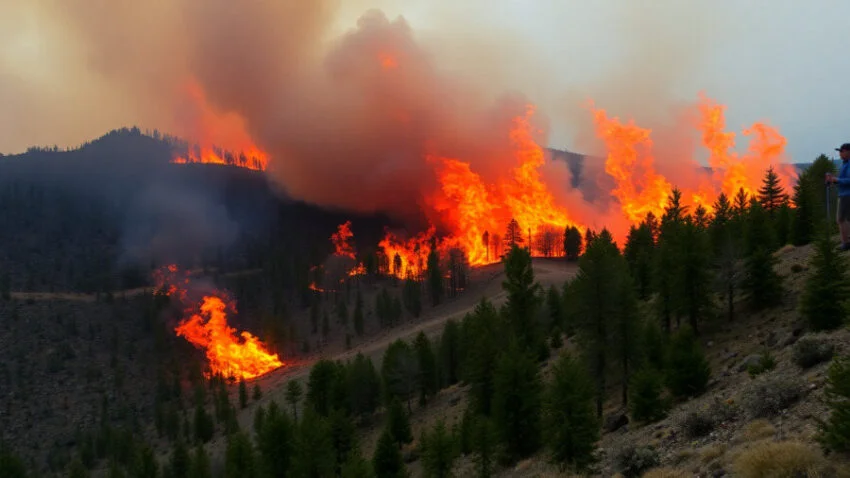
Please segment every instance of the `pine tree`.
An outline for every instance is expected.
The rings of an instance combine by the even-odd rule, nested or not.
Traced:
[[[489,478],[492,476],[494,467],[493,458],[498,440],[497,431],[491,420],[482,416],[478,416],[472,424],[472,436],[471,441],[474,454],[473,460],[478,478]]]
[[[230,478],[251,478],[257,476],[256,466],[253,447],[249,438],[243,432],[236,432],[228,437],[228,440],[225,455],[225,477]]]
[[[190,478],[211,478],[212,475],[209,457],[204,448],[199,445],[196,449],[192,460],[189,475]]]
[[[178,440],[173,449],[169,462],[168,467],[171,478],[188,478],[191,464],[191,457],[185,445],[182,441]]]
[[[807,171],[800,175],[799,179],[794,188],[793,201],[795,207],[793,214],[791,241],[796,247],[810,243],[814,238],[817,223],[816,218],[816,211],[815,184],[810,174]]]
[[[830,409],[830,414],[827,420],[821,423],[821,430],[817,438],[825,448],[838,452],[845,452],[850,451],[850,357],[839,357],[831,364],[828,371],[827,386],[825,391],[826,401]]]
[[[359,449],[349,454],[348,458],[343,465],[340,475],[340,478],[373,478],[375,475],[372,470],[372,466],[370,462],[364,459]]]
[[[502,287],[508,296],[504,309],[503,314],[512,330],[513,335],[518,338],[520,346],[529,351],[538,351],[543,338],[536,319],[541,300],[538,294],[541,288],[539,284],[535,281],[529,249],[512,247],[504,260],[506,280],[502,281]]]
[[[669,334],[672,329],[672,319],[675,312],[675,276],[674,272],[678,264],[677,255],[679,250],[681,219],[665,213],[661,222],[657,250],[654,255],[653,273],[654,279],[653,288],[658,294],[655,302],[658,313],[662,320],[665,331]]]
[[[353,314],[353,323],[355,332],[358,336],[362,336],[364,329],[364,303],[363,299],[362,294],[358,287],[356,298],[355,307]]]
[[[505,448],[507,460],[523,459],[537,451],[541,443],[540,401],[541,385],[538,368],[535,362],[514,340],[498,360],[494,376],[493,419]]]
[[[762,182],[763,184],[758,193],[758,201],[764,210],[772,217],[780,207],[788,202],[788,196],[780,183],[779,177],[776,173],[773,165],[771,165],[766,172]]]
[[[419,401],[420,405],[424,405],[427,399],[435,395],[437,391],[437,371],[436,358],[431,345],[430,341],[421,330],[414,341],[414,347],[418,361],[418,369],[420,374],[419,381],[420,396]]]
[[[666,382],[672,394],[678,397],[695,397],[704,392],[710,377],[710,367],[693,332],[688,326],[680,328],[672,337],[669,348],[669,356],[667,361]]]
[[[512,218],[509,222],[507,226],[504,238],[505,247],[509,249],[513,248],[514,246],[518,246],[524,242],[523,240],[521,228],[519,224],[516,220]]]
[[[710,240],[713,251],[718,254],[727,240],[731,235],[729,225],[732,218],[732,206],[726,194],[721,192],[713,205],[714,213],[708,227]]]
[[[214,423],[212,418],[203,406],[199,405],[195,407],[194,422],[195,439],[202,443],[206,443],[210,441],[214,433]]]
[[[399,478],[406,478],[408,475],[406,471],[402,456],[389,429],[385,429],[382,433],[378,441],[372,460],[372,467],[376,477]]]
[[[344,463],[349,459],[349,454],[357,448],[356,432],[356,428],[349,415],[341,409],[334,409],[328,419],[329,423],[331,440],[336,459],[336,473],[338,477],[341,472]]]
[[[361,353],[357,353],[354,360],[347,368],[347,396],[350,401],[350,407],[353,414],[360,415],[368,415],[374,412],[377,408],[380,402],[380,398],[381,380],[371,360]]]
[[[801,298],[800,313],[807,321],[813,331],[832,330],[837,328],[846,322],[848,315],[848,306],[847,299],[850,292],[850,280],[847,275],[847,260],[835,250],[828,234],[822,233],[817,241],[815,251],[810,261],[812,272],[807,279],[804,292]]]
[[[293,418],[297,420],[297,406],[300,401],[303,394],[303,390],[300,382],[292,379],[288,381],[286,390],[285,399],[290,405],[292,409]],[[313,372],[311,369],[311,384],[313,384]],[[318,379],[313,386],[318,387]],[[317,376],[318,378],[318,371]]]
[[[676,299],[679,314],[688,317],[690,326],[698,335],[699,332],[699,322],[709,314],[712,303],[709,269],[709,248],[704,230],[697,225],[691,218],[685,218],[682,222],[679,229],[679,239],[673,291]]]
[[[419,371],[417,358],[415,352],[405,341],[398,339],[389,345],[385,351],[381,369],[381,374],[384,385],[385,403],[390,404],[394,398],[407,402],[408,410],[412,409],[410,401],[418,388]]]
[[[420,283],[411,278],[407,278],[404,283],[403,294],[403,302],[406,309],[414,318],[418,318],[420,316],[422,309],[421,294]]]
[[[255,430],[257,435],[256,439],[259,456],[258,458],[259,466],[267,476],[286,476],[290,469],[296,449],[297,431],[295,425],[288,415],[280,411],[276,403],[272,401],[269,406],[261,428]],[[292,380],[290,383],[299,383]]]
[[[663,376],[659,371],[647,363],[636,372],[632,378],[631,391],[631,395],[629,407],[632,419],[639,422],[653,422],[661,419],[666,415],[667,405],[662,397],[663,387]]]
[[[778,259],[773,255],[774,245],[774,236],[765,211],[757,201],[753,200],[749,211],[745,239],[746,244],[745,255],[745,274],[742,286],[754,308],[760,309],[778,304],[782,300],[783,291],[782,280],[775,270]]]
[[[544,419],[547,442],[552,452],[554,460],[564,468],[568,466],[583,470],[593,462],[593,455],[599,436],[599,421],[594,410],[594,391],[592,381],[583,366],[566,353],[560,357],[554,367],[552,381],[546,390],[544,406]]]
[[[430,292],[430,296],[432,305],[435,306],[439,304],[443,295],[443,278],[439,263],[439,257],[436,245],[436,240],[432,239],[431,244],[431,248],[427,258],[427,270],[428,284]]]
[[[246,383],[245,383],[244,379],[240,379],[238,391],[239,395],[240,408],[243,409],[247,407],[248,396]]]
[[[438,478],[447,478],[451,476],[451,470],[455,457],[454,444],[451,436],[447,431],[445,424],[443,420],[439,420],[430,433],[424,435],[422,463],[426,476]]]
[[[296,452],[293,458],[292,471],[288,476],[336,477],[335,462],[335,454],[330,427],[327,419],[314,412],[310,407],[306,407],[299,425]]]
[[[569,261],[577,261],[582,252],[582,235],[578,228],[574,226],[569,226],[565,229],[564,238],[564,242],[563,246],[566,259]]]
[[[395,397],[390,403],[388,409],[387,429],[390,431],[397,445],[400,447],[413,441],[413,437],[408,417],[403,408],[400,401]]]
[[[504,348],[504,340],[507,335],[506,327],[492,303],[482,298],[473,311],[463,320],[464,338],[461,349],[466,353],[463,365],[463,369],[465,380],[470,386],[469,391],[471,405],[479,413],[487,416],[491,414],[494,385],[494,375],[498,358]]]
[[[628,264],[632,276],[635,280],[635,285],[638,295],[641,300],[648,300],[651,291],[653,250],[655,245],[653,239],[652,232],[648,223],[645,219],[640,225],[631,227],[624,248],[624,256]]]
[[[450,386],[458,382],[460,378],[461,346],[460,341],[460,328],[457,322],[453,319],[449,319],[444,326],[439,345],[439,368],[440,386]]]
[[[549,320],[549,326],[550,330],[555,331],[557,328],[558,331],[562,330],[564,321],[564,305],[561,296],[553,283],[548,290],[546,298],[546,304]]]

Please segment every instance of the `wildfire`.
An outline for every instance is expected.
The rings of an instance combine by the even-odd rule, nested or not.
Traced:
[[[424,274],[427,263],[427,257],[431,249],[431,242],[435,234],[435,229],[432,225],[428,230],[407,240],[403,240],[388,230],[384,238],[379,242],[379,246],[383,251],[387,261],[386,268],[386,273],[402,279],[411,277],[415,278],[420,277]]]
[[[177,164],[200,163],[229,165],[262,171],[268,167],[268,155],[255,145],[247,131],[244,119],[237,114],[217,111],[211,106],[201,85],[194,80],[186,81],[185,92],[197,117],[193,124],[195,130],[190,134],[201,142],[191,147],[183,154],[176,154],[171,162]]]
[[[199,303],[187,309],[183,320],[174,329],[176,334],[183,337],[197,347],[205,350],[211,373],[239,379],[250,379],[267,373],[284,365],[277,355],[270,353],[259,339],[248,332],[243,331],[237,335],[237,330],[227,325],[227,308],[236,313],[235,305],[222,295],[204,295]],[[169,282],[179,271],[174,264],[160,270],[156,277],[157,281],[161,280],[158,289],[169,296],[176,295],[182,302],[186,302],[189,283],[187,278],[176,283]]]
[[[351,240],[353,238],[353,234],[350,229],[351,221],[347,221],[339,226],[336,233],[332,234],[331,240],[335,248],[335,254],[339,256],[344,256],[356,259],[354,246],[352,245]]]

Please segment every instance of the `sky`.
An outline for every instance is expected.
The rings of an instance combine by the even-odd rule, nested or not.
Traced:
[[[616,115],[650,126],[672,120],[670,109],[696,100],[699,91],[726,105],[727,129],[739,133],[755,121],[766,121],[787,137],[787,160],[805,162],[824,152],[834,157],[833,148],[850,140],[850,108],[842,105],[850,99],[850,29],[840,21],[850,17],[850,2],[835,0],[715,0],[711,2],[599,0],[524,1],[440,0],[352,0],[324,3],[331,22],[325,34],[329,40],[353,27],[368,8],[380,8],[390,19],[402,14],[423,46],[433,52],[440,69],[489,91],[519,90],[531,98],[549,118],[549,146],[599,154],[599,145],[588,139],[591,117],[585,106],[588,100]],[[169,67],[180,63],[180,52],[154,68],[137,67],[131,63],[151,51],[162,52],[155,40],[144,40],[144,47],[134,48],[140,40],[126,33],[121,20],[97,26],[107,37],[81,35],[79,10],[95,8],[105,0],[8,0],[0,4],[0,153],[17,153],[32,145],[75,146],[117,127],[132,125],[169,130],[179,126],[174,102],[149,102]],[[91,44],[117,39],[132,47],[123,54],[105,57],[91,55]],[[164,9],[151,7],[150,18],[126,17],[124,21],[156,21]],[[136,74],[137,82],[126,80],[128,72]]]

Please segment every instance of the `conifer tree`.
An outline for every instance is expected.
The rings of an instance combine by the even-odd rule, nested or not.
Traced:
[[[358,353],[353,361],[347,368],[346,379],[347,377],[347,396],[349,400],[352,413],[359,415],[368,415],[375,411],[380,403],[380,399],[381,381],[372,361],[361,353]]]
[[[298,428],[296,451],[293,460],[291,476],[335,477],[335,452],[333,446],[332,437],[328,420],[318,414],[310,407],[305,407],[304,413]]]
[[[437,391],[437,373],[436,358],[431,345],[430,340],[421,330],[414,341],[414,348],[416,352],[418,362],[420,395],[419,400],[420,405],[424,405],[427,399],[435,395]]]
[[[436,245],[436,239],[432,238],[430,251],[427,257],[427,273],[431,302],[434,307],[440,303],[443,293],[443,278],[440,268],[438,251]]]
[[[503,314],[514,336],[518,338],[520,346],[529,351],[539,351],[543,338],[537,322],[537,313],[541,303],[539,294],[541,287],[535,280],[529,250],[513,246],[505,258],[505,273],[506,277],[501,286],[508,296],[505,304]]]
[[[394,398],[407,402],[408,410],[412,407],[410,401],[418,388],[419,371],[417,358],[415,352],[405,341],[399,339],[389,345],[384,354],[381,371],[384,388],[385,399],[387,404],[391,403]]]
[[[549,318],[549,326],[551,330],[560,330],[563,328],[564,316],[564,305],[561,296],[553,283],[548,290],[546,298],[546,306]]]
[[[211,478],[212,474],[208,455],[203,446],[199,445],[196,448],[191,464],[189,475],[190,478]]]
[[[521,229],[519,224],[516,220],[512,218],[509,222],[507,226],[506,231],[504,238],[505,246],[509,249],[513,248],[514,246],[518,246],[524,242]]]
[[[443,332],[440,338],[439,353],[439,360],[440,364],[439,373],[441,386],[450,386],[458,382],[460,378],[461,348],[460,337],[460,328],[457,322],[450,318],[444,325]]]
[[[568,261],[577,261],[582,252],[582,235],[578,228],[574,226],[569,226],[565,229],[564,238],[564,245],[563,245],[565,256]]]
[[[674,290],[679,314],[687,317],[691,328],[697,333],[699,332],[699,322],[707,316],[713,302],[710,294],[709,255],[709,247],[704,230],[688,217],[683,220],[679,229],[679,244],[675,271]]]
[[[662,397],[663,387],[663,376],[657,369],[648,363],[646,363],[633,375],[630,393],[631,397],[629,404],[629,409],[633,420],[640,422],[654,422],[664,417],[666,413],[667,405]]]
[[[191,457],[183,441],[178,440],[171,454],[168,466],[170,475],[173,478],[188,478],[191,464]]]
[[[439,420],[430,432],[424,435],[423,450],[423,466],[426,476],[437,478],[446,478],[450,477],[453,463],[455,459],[455,453],[454,444],[451,436],[448,432],[443,420]]]
[[[654,255],[654,264],[653,273],[655,280],[653,287],[658,294],[656,301],[657,311],[662,320],[665,331],[669,334],[672,328],[672,318],[677,311],[675,293],[675,282],[677,278],[674,272],[677,269],[682,220],[685,209],[681,204],[681,192],[677,189],[673,189],[660,224],[657,250]]]
[[[635,281],[635,285],[638,296],[641,300],[648,300],[651,291],[652,281],[652,271],[653,251],[655,246],[650,226],[645,219],[638,227],[632,226],[628,234],[623,254],[629,266],[631,274]]]
[[[676,331],[672,336],[669,348],[669,356],[667,362],[666,379],[667,385],[673,395],[680,397],[695,397],[704,392],[710,377],[710,367],[692,330],[685,326]]]
[[[340,478],[371,478],[375,477],[371,463],[364,458],[358,449],[352,451],[343,465],[340,475]]]
[[[511,344],[498,360],[494,376],[493,418],[502,441],[505,445],[506,458],[511,461],[529,456],[538,450],[541,443],[541,384],[538,367],[532,357],[513,340]]]
[[[303,394],[303,390],[300,382],[296,380],[289,380],[287,384],[287,388],[285,396],[287,403],[289,403],[292,409],[292,416],[297,420],[298,416],[297,411],[297,406]],[[319,372],[316,372],[316,378],[313,387],[320,387],[318,377],[320,376]],[[320,393],[324,393],[317,390],[314,393],[314,398],[319,401],[318,394]],[[311,376],[313,375],[313,371],[311,369]],[[324,362],[321,366],[325,366]]]
[[[782,205],[786,204],[788,200],[788,196],[781,184],[779,178],[772,164],[767,170],[762,182],[762,186],[758,192],[758,201],[764,210],[765,210],[772,218]]]
[[[830,409],[830,414],[827,420],[821,423],[821,430],[817,438],[825,448],[839,452],[845,452],[850,451],[850,357],[845,356],[836,359],[830,366],[828,371],[827,386],[825,391],[826,401]]]
[[[712,248],[715,254],[719,254],[726,242],[730,239],[731,235],[729,224],[732,218],[732,206],[726,194],[721,192],[713,205],[714,213],[708,227],[710,240]]]
[[[358,287],[356,298],[355,307],[353,314],[353,322],[355,333],[359,336],[363,335],[364,329],[364,303],[363,299],[362,294]]]
[[[800,175],[797,183],[794,188],[793,199],[794,207],[791,236],[791,243],[797,246],[808,244],[814,239],[816,224],[818,224],[816,212],[815,184],[808,170]]]
[[[544,405],[544,423],[548,446],[550,447],[554,460],[563,467],[573,467],[581,471],[593,462],[593,452],[599,439],[599,422],[594,409],[594,400],[595,394],[591,380],[582,364],[574,359],[568,354],[563,354],[554,365],[552,383],[546,389]]]
[[[422,309],[421,294],[420,283],[411,278],[405,280],[403,288],[403,302],[406,309],[414,318],[418,318],[420,316]]]
[[[745,273],[742,286],[753,306],[757,309],[773,306],[781,301],[783,291],[782,280],[775,270],[778,259],[772,254],[775,248],[774,235],[766,212],[757,201],[753,200],[747,218],[745,260]]]
[[[413,437],[408,417],[399,400],[395,397],[390,403],[388,409],[387,429],[389,430],[396,444],[400,447],[413,441]]]
[[[261,429],[254,429],[257,435],[256,442],[259,455],[258,459],[259,468],[263,470],[266,476],[286,476],[290,469],[296,449],[297,431],[295,424],[286,413],[282,412],[273,400],[268,407]],[[289,383],[299,383],[294,380]]]
[[[372,460],[372,467],[376,477],[399,478],[406,478],[408,474],[405,467],[401,453],[389,429],[385,428],[378,441]]]
[[[844,324],[848,316],[848,296],[850,292],[850,280],[847,275],[847,262],[844,256],[835,250],[828,234],[822,233],[817,241],[815,251],[810,261],[811,273],[807,279],[801,301],[800,311],[813,331],[832,330],[837,328]]]
[[[496,429],[491,419],[483,416],[479,416],[472,421],[471,440],[472,450],[474,454],[473,459],[475,466],[476,476],[479,478],[490,478],[493,473],[495,448],[498,442],[498,438]]]
[[[474,310],[463,322],[466,329],[465,336],[470,339],[463,342],[466,353],[463,368],[465,380],[470,385],[469,392],[471,404],[478,413],[488,416],[491,414],[491,408],[494,386],[494,374],[498,357],[504,348],[504,341],[507,334],[506,327],[492,304],[483,297]]]
[[[357,448],[356,429],[349,415],[341,409],[334,409],[328,419],[332,445],[336,458],[336,473],[338,477],[341,471],[344,464],[348,459],[350,453]]]
[[[243,409],[247,407],[248,395],[247,390],[247,386],[243,378],[239,382],[239,388],[238,388],[240,407]]]
[[[236,432],[228,437],[227,445],[225,455],[225,477],[230,478],[251,478],[258,476],[254,453],[253,446],[249,438],[243,432]]]

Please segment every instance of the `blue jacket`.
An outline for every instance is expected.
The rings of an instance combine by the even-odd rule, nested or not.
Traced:
[[[850,160],[842,161],[842,165],[840,166],[839,173],[837,178],[838,194],[839,197],[850,196]]]

